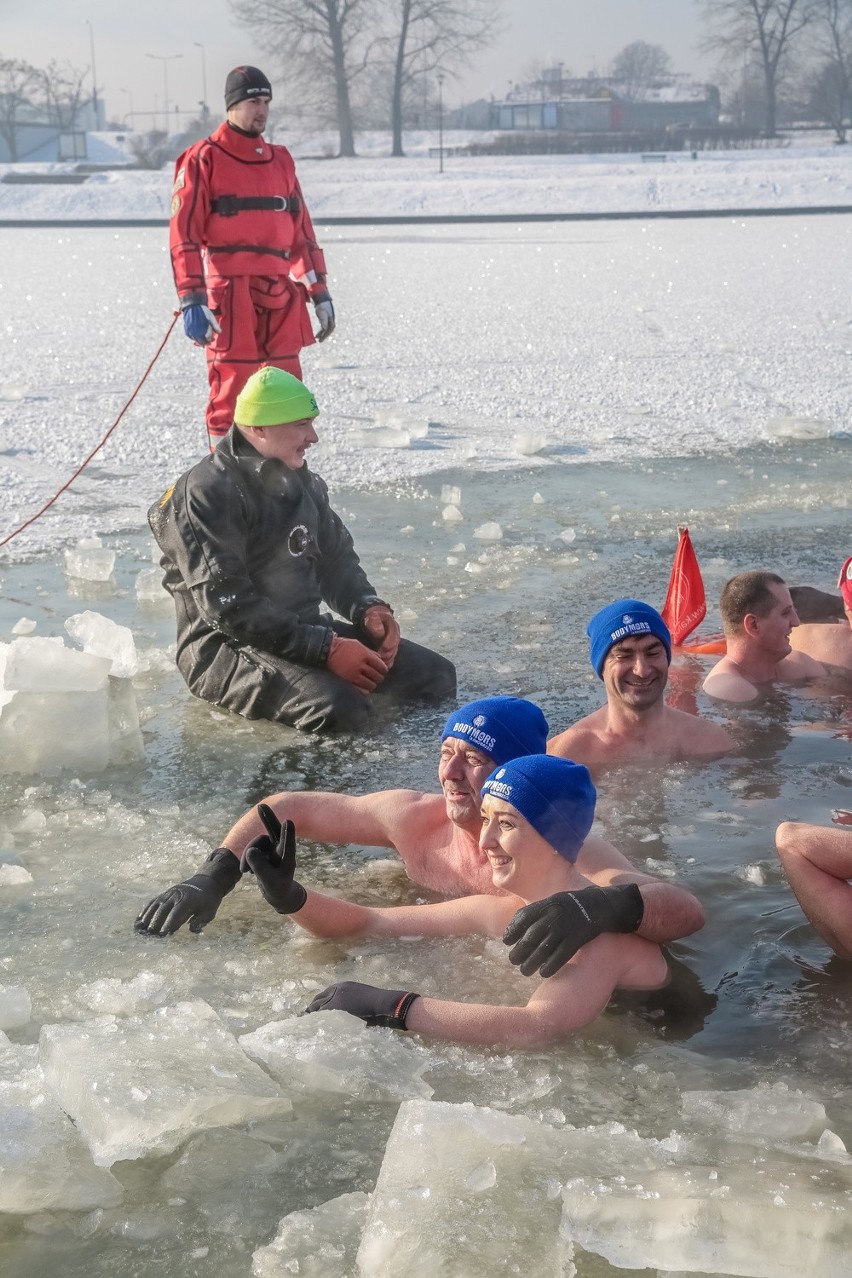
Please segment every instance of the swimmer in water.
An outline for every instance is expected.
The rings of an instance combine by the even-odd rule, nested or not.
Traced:
[[[501,889],[494,884],[487,855],[480,846],[480,789],[494,767],[522,754],[545,754],[548,724],[539,707],[522,698],[503,696],[472,701],[452,713],[443,728],[438,766],[441,794],[395,789],[357,795],[322,792],[280,792],[263,800],[280,820],[291,819],[303,838],[318,842],[394,849],[401,858],[411,881],[442,895],[499,894]],[[550,975],[585,943],[602,932],[635,932],[648,940],[662,945],[694,933],[704,925],[704,911],[697,898],[675,883],[639,871],[607,840],[589,833],[580,851],[576,867],[595,888],[589,893],[564,893],[525,908],[505,934],[511,960],[527,975]],[[186,923],[196,933],[211,922],[223,900],[241,878],[240,858],[246,846],[265,831],[254,807],[244,814],[196,874],[159,894],[137,915],[135,930],[144,935],[169,936]]]
[[[852,882],[852,830],[841,828],[833,829],[809,824],[788,821],[781,824],[776,831],[776,849],[790,886],[812,926],[838,957],[852,962]]]
[[[646,761],[652,764],[690,759],[705,761],[723,756],[734,748],[734,742],[723,727],[666,705],[664,698],[671,659],[671,635],[662,617],[655,609],[637,600],[621,599],[596,613],[587,626],[592,667],[605,686],[607,704],[548,741],[548,753],[582,762],[594,772],[611,765],[634,761]]]
[[[720,599],[720,608],[727,644],[727,653],[710,672],[704,681],[703,690],[713,698],[742,703],[753,701],[766,689],[776,683],[792,683],[822,678],[827,674],[822,664],[804,652],[794,652],[790,640],[791,631],[800,624],[789,590],[780,575],[765,571],[751,571],[737,575],[726,583]]]
[[[530,755],[503,764],[490,773],[482,787],[479,843],[499,895],[477,895],[443,903],[385,908],[366,907],[305,888],[295,881],[295,830],[291,821],[283,828],[269,808],[260,807],[268,833],[252,841],[243,853],[243,868],[254,873],[266,901],[311,934],[322,938],[351,936],[428,937],[479,935],[500,938],[517,909],[558,892],[580,892],[593,886],[574,865],[594,819],[595,789],[586,767],[544,755]],[[659,947],[634,935],[601,934],[580,949],[560,971],[537,986],[525,1006],[462,1003],[347,981],[332,985],[315,997],[306,1011],[344,1010],[370,1024],[415,1031],[424,1035],[467,1044],[525,1046],[544,1044],[587,1025],[601,1012],[616,989],[645,990],[662,988],[668,978],[668,966]]]
[[[801,624],[791,633],[790,640],[793,650],[806,654],[819,662],[832,674],[852,675],[852,555],[843,563],[838,584],[840,589],[844,615],[837,624]]]

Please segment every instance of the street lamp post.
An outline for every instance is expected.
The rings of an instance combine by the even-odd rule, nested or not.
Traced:
[[[95,62],[95,53],[93,27],[91,21],[86,18],[85,23],[89,27],[90,43],[90,57],[92,76],[92,101],[94,116],[94,127],[96,131],[99,126],[99,109],[97,91],[97,82]]]
[[[201,104],[202,110],[202,116],[205,126],[208,116],[207,93],[205,50],[204,44],[199,42],[193,42],[195,46],[199,48],[201,52],[202,82],[202,100]]]
[[[125,88],[121,88],[120,91],[128,96],[128,111],[125,116],[125,120],[130,117],[131,125],[131,129],[133,126],[133,118],[134,114],[133,103],[133,98],[131,92]]]
[[[157,55],[146,53],[146,56],[152,59],[161,61],[163,65],[164,98],[163,115],[165,132],[168,133],[169,127],[169,120],[168,111],[169,103],[168,82],[167,67],[169,61],[182,58],[183,54],[167,55]]]
[[[437,77],[439,89],[438,103],[439,143],[439,173],[443,174],[444,168],[443,127],[443,104],[442,89],[444,78],[444,73],[438,73]]]

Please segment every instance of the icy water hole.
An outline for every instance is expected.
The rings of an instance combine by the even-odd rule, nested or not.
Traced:
[[[664,1271],[756,1274],[841,1273],[836,1256],[849,1246],[850,1166],[838,1142],[852,1139],[848,1077],[850,976],[807,928],[775,862],[771,832],[785,817],[826,822],[833,807],[850,806],[849,695],[834,696],[792,692],[737,718],[743,754],[699,771],[680,766],[655,774],[624,769],[601,786],[602,830],[641,867],[678,875],[706,903],[709,925],[674,951],[685,966],[659,1006],[615,1006],[583,1037],[543,1053],[482,1052],[405,1040],[406,1064],[370,1044],[359,1049],[373,1071],[339,1067],[335,1092],[321,1077],[324,1050],[344,1060],[345,1030],[310,1031],[320,1055],[282,1085],[293,1111],[206,1131],[189,1119],[179,1148],[115,1163],[116,1182],[93,1209],[14,1212],[0,1218],[0,1267],[8,1275],[231,1275],[255,1273],[354,1273],[367,1195],[378,1183],[360,1273],[567,1273],[558,1242],[561,1185],[570,1181],[579,1278]],[[0,984],[28,988],[33,1018],[8,1034],[14,1045],[35,1044],[42,1024],[73,1025],[110,1011],[132,1021],[156,1007],[203,999],[236,1036],[294,1015],[328,981],[350,977],[464,998],[523,999],[529,986],[508,967],[501,946],[477,941],[344,945],[307,941],[271,914],[248,884],[232,894],[205,935],[154,943],[132,935],[132,918],[147,898],[197,865],[242,808],[277,788],[432,787],[442,712],[421,710],[381,724],[363,741],[306,739],[270,725],[245,723],[190,699],[171,663],[171,605],[136,603],[135,578],[151,568],[152,544],[125,482],[133,469],[137,508],[147,506],[154,481],[125,459],[114,477],[108,465],[70,505],[74,533],[97,530],[117,553],[115,583],[100,587],[65,580],[60,556],[28,543],[3,566],[0,638],[24,615],[37,621],[37,634],[60,634],[69,615],[92,608],[131,628],[148,667],[135,681],[145,735],[146,765],[87,777],[1,778],[2,863],[27,867],[33,884],[0,888]],[[345,464],[333,492],[378,589],[395,602],[406,633],[455,657],[462,699],[502,690],[537,699],[556,731],[600,702],[581,631],[594,607],[622,592],[662,603],[678,522],[690,523],[711,601],[729,574],[756,563],[780,568],[790,581],[830,587],[849,538],[850,438],[822,439],[803,435],[700,456],[587,462],[567,443],[509,471],[472,461],[378,484],[382,468],[422,462],[416,449],[371,450],[372,474],[347,482]],[[304,845],[299,853],[303,878],[380,902],[418,899],[387,853]],[[312,1219],[297,1217],[278,1257],[261,1256],[285,1215],[329,1203],[325,1252],[310,1266]],[[466,1124],[455,1107],[467,1101],[537,1125],[522,1132],[530,1160],[515,1154],[520,1128]],[[671,683],[680,702],[724,719],[696,690],[706,664],[697,658],[678,664]],[[710,1187],[721,1197],[727,1244],[685,1207]],[[381,1237],[395,1238],[399,1202],[421,1257],[382,1250]],[[57,404],[71,415],[85,405],[92,371],[84,365],[82,390]],[[81,1155],[66,1167],[54,1159],[58,1180],[85,1180]],[[428,1118],[398,1101],[431,1087]],[[205,1032],[188,1009],[171,1018],[197,1039]],[[491,522],[503,530],[498,542],[474,535]],[[46,521],[48,544],[63,527],[60,513]],[[400,1138],[385,1151],[398,1112]],[[462,522],[442,518],[457,503]]]
[[[0,982],[27,987],[33,1000],[33,1020],[10,1037],[35,1043],[41,1023],[74,1022],[114,1008],[99,980],[121,980],[124,1014],[201,998],[239,1035],[298,1012],[328,981],[349,976],[459,997],[521,999],[527,989],[495,945],[478,941],[345,945],[307,941],[268,912],[248,885],[231,895],[207,933],[158,943],[133,936],[131,919],[148,896],[194,867],[242,808],[279,787],[369,790],[389,786],[432,787],[441,712],[421,710],[381,725],[364,741],[318,740],[223,715],[189,697],[170,663],[171,606],[136,604],[135,576],[151,567],[151,539],[139,530],[103,538],[118,553],[114,587],[67,582],[56,558],[6,566],[0,603],[0,634],[26,614],[43,634],[61,634],[64,617],[91,607],[130,627],[149,669],[136,679],[146,745],[146,766],[81,778],[2,778],[3,860],[29,868],[32,886],[0,889]],[[682,1113],[685,1092],[782,1087],[782,1109],[801,1112],[800,1091],[827,1108],[826,1126],[848,1141],[852,1128],[848,1075],[850,974],[816,940],[791,898],[772,852],[772,830],[782,818],[828,821],[831,807],[852,805],[849,697],[814,698],[793,692],[738,718],[745,754],[702,770],[620,771],[602,785],[603,829],[642,868],[679,875],[707,906],[709,925],[674,951],[690,968],[661,1007],[615,1007],[583,1038],[544,1052],[505,1054],[430,1045],[416,1048],[436,1101],[474,1102],[561,1128],[618,1122],[650,1139],[677,1133],[707,1142],[719,1166],[746,1162],[760,1187],[769,1161],[779,1182],[800,1177],[806,1113],[793,1140],[739,1135],[729,1115]],[[379,588],[407,612],[406,631],[457,657],[462,698],[501,689],[535,698],[556,730],[599,703],[599,687],[588,666],[582,629],[593,601],[626,590],[661,603],[681,507],[659,504],[659,493],[690,492],[689,512],[710,595],[742,563],[782,563],[790,581],[819,581],[825,546],[845,544],[851,445],[838,441],[762,447],[721,460],[668,461],[629,468],[559,464],[489,477],[456,470],[383,493],[339,490],[336,497]],[[61,1258],[62,1274],[249,1274],[251,1252],[272,1239],[280,1216],[350,1193],[372,1191],[399,1102],[352,1095],[302,1094],[292,1116],[194,1136],[172,1155],[119,1162],[112,1170],[125,1189],[122,1204],[93,1212],[4,1217],[0,1246],[4,1274],[32,1275]],[[302,846],[303,877],[375,901],[417,899],[401,873],[375,850]],[[694,696],[705,658],[679,662],[673,682],[680,697]],[[461,524],[443,521],[447,488],[460,488]],[[572,1173],[600,1176],[603,1154],[587,1152]],[[580,1275],[609,1273],[605,1261],[577,1252]],[[484,543],[474,530],[498,521],[503,539]],[[460,1243],[458,1275],[481,1272]],[[753,1123],[768,1101],[758,1089],[748,1110]],[[630,1161],[615,1135],[606,1158]],[[834,1169],[844,1195],[852,1183],[845,1164]],[[702,713],[721,714],[698,695]]]

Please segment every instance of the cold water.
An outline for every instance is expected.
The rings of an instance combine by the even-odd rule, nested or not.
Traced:
[[[204,934],[157,941],[134,936],[131,923],[144,901],[197,866],[242,809],[277,789],[434,788],[441,709],[381,719],[364,739],[315,739],[229,716],[190,698],[172,664],[173,622],[169,600],[135,584],[152,570],[152,543],[137,509],[156,496],[137,463],[128,503],[126,469],[112,486],[106,462],[75,509],[74,534],[97,531],[116,557],[112,579],[97,584],[66,576],[62,555],[29,542],[2,565],[1,639],[25,616],[41,635],[61,635],[66,617],[93,609],[132,629],[144,668],[134,677],[146,760],[93,775],[5,775],[0,782],[1,869],[24,868],[31,882],[0,878],[0,986],[26,988],[32,1007],[8,1030],[18,1091],[0,1091],[0,1137],[9,1150],[41,1104],[33,1059],[19,1054],[46,1026],[41,1058],[53,1090],[80,1114],[88,1145],[69,1147],[58,1116],[44,1145],[45,1174],[63,1208],[3,1202],[0,1261],[4,1275],[147,1275],[356,1274],[568,1273],[570,1247],[580,1278],[620,1273],[839,1274],[851,1241],[850,972],[814,937],[787,888],[773,851],[774,826],[788,817],[828,824],[833,808],[852,807],[850,687],[787,691],[730,717],[698,691],[710,658],[678,658],[670,679],[676,703],[732,724],[741,753],[704,768],[620,769],[601,784],[601,830],[643,870],[677,877],[705,903],[707,928],[673,948],[675,979],[662,997],[640,1006],[620,999],[582,1036],[547,1051],[476,1051],[352,1028],[340,1017],[290,1021],[325,984],[350,978],[455,998],[522,1001],[531,986],[508,965],[501,944],[474,940],[339,943],[306,939],[242,883]],[[852,442],[841,423],[822,432],[795,421],[766,438],[678,457],[668,435],[664,455],[585,460],[564,440],[515,458],[511,469],[472,457],[399,478],[406,461],[440,436],[431,412],[412,438],[410,399],[389,400],[383,416],[371,410],[361,428],[399,433],[365,445],[398,476],[336,481],[333,495],[379,592],[393,602],[405,632],[456,659],[462,699],[503,691],[536,699],[557,731],[600,703],[601,688],[588,665],[583,626],[597,606],[626,593],[661,606],[679,524],[690,525],[712,606],[727,576],[753,565],[779,569],[789,582],[831,588],[848,547]],[[300,876],[373,903],[422,900],[387,850],[302,844]],[[193,1110],[190,1095],[205,1069],[239,1096],[218,1122]],[[485,380],[501,376],[480,348]]]

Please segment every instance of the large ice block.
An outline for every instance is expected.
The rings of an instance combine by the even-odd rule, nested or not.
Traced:
[[[71,768],[78,772],[100,772],[108,766],[110,758],[108,697],[105,686],[96,692],[17,692],[0,696],[0,770],[15,773],[49,773]]]
[[[68,618],[65,622],[65,629],[86,653],[106,659],[111,663],[109,673],[113,678],[130,679],[138,672],[140,665],[132,632],[128,627],[122,626],[103,615],[93,611],[85,611]]]
[[[824,1106],[799,1091],[790,1089],[784,1082],[779,1081],[771,1085],[763,1083],[752,1089],[725,1091],[706,1090],[684,1092],[682,1099],[682,1114],[690,1127],[733,1133],[741,1139],[767,1139],[773,1142],[817,1136],[826,1128],[827,1118]]]
[[[571,1258],[571,1244],[560,1237],[559,1179],[556,1173],[560,1150],[559,1133],[530,1119],[474,1106],[411,1100],[402,1103],[387,1145],[357,1257],[358,1273],[364,1278],[429,1278],[439,1274],[476,1278],[517,1272],[542,1278],[564,1278]]]
[[[300,1278],[350,1278],[355,1271],[355,1261],[369,1202],[368,1194],[353,1192],[341,1196],[312,1209],[293,1212],[280,1221],[278,1232],[272,1243],[256,1250],[252,1258],[252,1273],[255,1278],[282,1278],[286,1274],[298,1274]]]
[[[248,1059],[212,1008],[199,1000],[161,1008],[149,1014],[123,1019],[107,1016],[81,1023],[45,1025],[40,1035],[40,1059],[47,1079],[66,1112],[72,1117],[87,1140],[96,1163],[107,1166],[118,1160],[139,1158],[151,1152],[171,1153],[193,1132],[288,1112],[292,1107],[279,1088],[258,1066]]]
[[[2,687],[7,692],[96,692],[105,690],[111,662],[102,657],[68,648],[61,637],[52,638],[32,636],[16,639],[8,645],[1,645],[3,658]]]
[[[847,1278],[852,1247],[852,1176],[847,1169],[823,1168],[806,1158],[800,1163],[749,1160],[745,1151],[734,1165],[682,1165],[636,1174],[627,1163],[623,1175],[603,1180],[585,1176],[567,1182],[563,1190],[565,1236],[619,1268],[672,1270],[685,1273],[734,1275],[759,1278]]]
[[[30,995],[23,986],[0,985],[0,1030],[5,1030],[21,1028],[30,1022],[32,1011]]]
[[[421,1076],[434,1062],[424,1046],[395,1037],[392,1031],[375,1031],[341,1010],[318,1015],[271,1022],[239,1038],[240,1045],[250,1058],[261,1064],[290,1091],[327,1092],[373,1099],[429,1098],[434,1093]]]
[[[138,602],[146,604],[162,605],[171,606],[171,597],[163,586],[163,571],[159,568],[141,570],[136,577],[135,590]]]
[[[117,1205],[122,1199],[122,1188],[109,1171],[95,1166],[90,1153],[78,1131],[50,1094],[38,1063],[38,1048],[5,1045],[0,1037],[0,1212],[26,1214],[55,1210],[86,1210]]]
[[[114,766],[127,766],[142,762],[145,758],[145,750],[139,718],[139,713],[135,690],[130,679],[110,677],[108,685],[108,722],[110,763]]]

